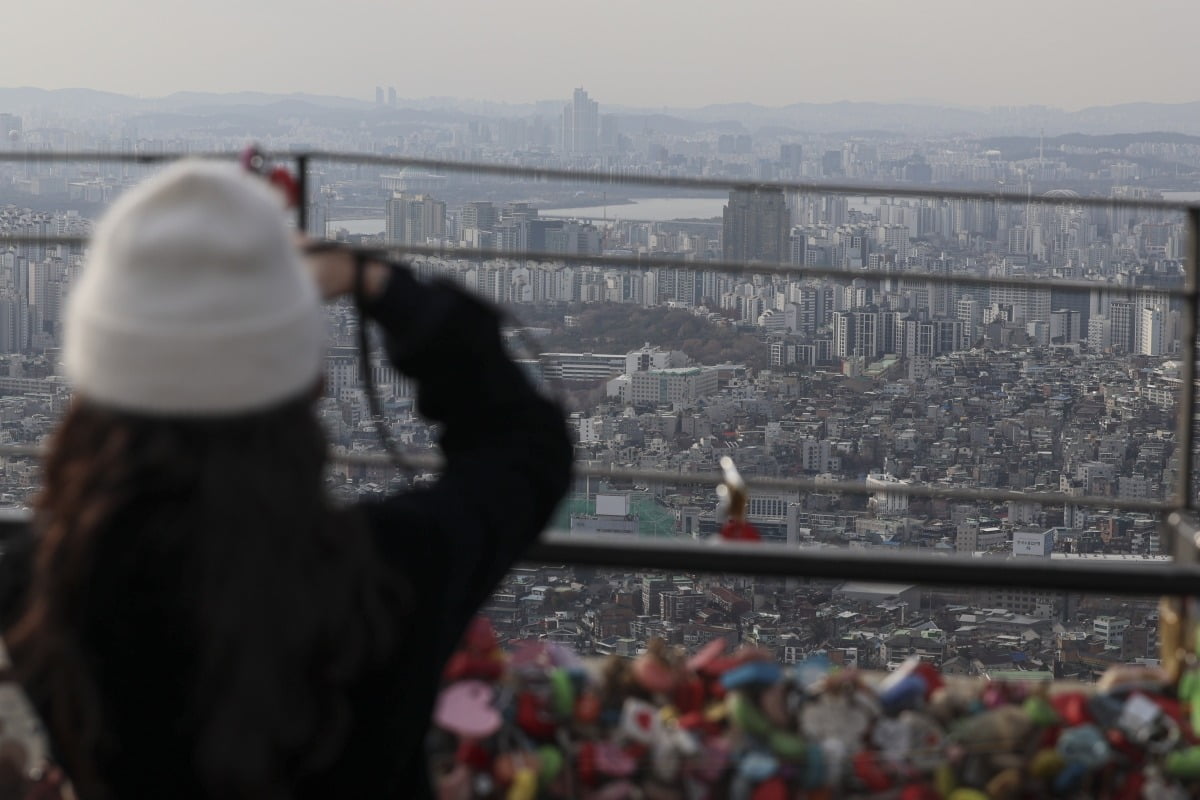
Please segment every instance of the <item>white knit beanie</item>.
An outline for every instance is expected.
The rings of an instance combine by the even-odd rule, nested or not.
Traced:
[[[121,196],[98,225],[80,277],[70,292],[65,317],[63,364],[74,388],[86,399],[119,409],[159,415],[230,415],[273,407],[315,386],[322,368],[324,320],[318,293],[286,224],[282,200],[266,182],[228,163],[185,161],[176,164]]]

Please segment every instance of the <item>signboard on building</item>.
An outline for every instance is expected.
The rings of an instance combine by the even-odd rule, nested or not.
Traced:
[[[625,494],[597,494],[596,499],[596,514],[603,516],[627,516],[630,512],[630,505],[629,496]]]
[[[1012,550],[1013,556],[1049,558],[1053,551],[1054,539],[1054,534],[1052,530],[1045,531],[1017,531],[1013,533]]]

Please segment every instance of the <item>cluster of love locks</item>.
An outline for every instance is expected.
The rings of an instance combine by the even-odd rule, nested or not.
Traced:
[[[1050,681],[1008,684],[943,677],[934,667],[915,658],[885,676],[834,669],[822,655],[785,668],[760,649],[731,650],[717,639],[691,657],[656,640],[637,659],[612,658],[598,667],[551,643],[523,642],[503,654],[486,620],[475,622],[448,668],[435,713],[430,745],[435,786],[441,800],[564,798],[674,800],[818,800],[866,797],[905,800],[1019,800],[1039,797],[1174,800],[1200,796],[1200,701],[1200,676],[1189,674],[1173,684],[1152,668],[1113,668],[1095,687],[1057,685]]]

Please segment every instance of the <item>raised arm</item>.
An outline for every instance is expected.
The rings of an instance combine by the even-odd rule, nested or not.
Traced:
[[[422,283],[405,268],[372,263],[367,271],[368,312],[385,331],[392,364],[418,382],[418,408],[426,418],[443,426],[441,444],[447,462],[435,485],[364,506],[381,554],[412,578],[420,614],[436,616],[446,637],[436,648],[448,652],[461,629],[506,572],[544,527],[569,484],[571,450],[561,409],[534,390],[518,366],[506,354],[499,335],[499,320],[495,310],[449,282]]]

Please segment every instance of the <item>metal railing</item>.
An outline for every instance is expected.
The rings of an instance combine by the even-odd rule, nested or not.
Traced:
[[[985,502],[1019,501],[1039,505],[1066,505],[1161,514],[1175,562],[1169,565],[1079,561],[1071,563],[969,559],[907,553],[886,555],[763,544],[668,542],[572,536],[549,531],[528,554],[529,560],[614,567],[850,579],[960,586],[1008,586],[1131,595],[1190,594],[1200,585],[1200,544],[1194,514],[1195,371],[1200,250],[1200,205],[1159,200],[1091,197],[1032,198],[1022,193],[920,188],[904,185],[769,181],[648,175],[622,172],[555,169],[312,150],[267,154],[273,161],[290,160],[295,166],[301,200],[297,210],[297,226],[306,231],[309,221],[309,169],[318,162],[402,168],[409,167],[486,177],[699,190],[774,190],[802,194],[968,200],[1175,212],[1184,215],[1189,238],[1182,288],[1152,288],[1157,294],[1180,299],[1180,397],[1174,439],[1180,465],[1170,501],[933,485],[888,485],[887,494]],[[1082,291],[1110,288],[1129,292],[1138,289],[1080,280],[1015,278],[889,270],[851,270],[794,264],[696,260],[668,257],[631,257],[387,244],[388,249],[409,255],[476,260],[502,259],[576,264],[622,270],[680,268],[724,273],[870,280],[901,278],[935,284],[1030,287]],[[238,153],[28,152],[0,152],[0,162],[112,162],[152,165],[187,157],[234,159]],[[721,473],[681,473],[576,465],[575,474],[632,483],[714,487],[722,482]],[[747,489],[868,494],[878,490],[859,482],[747,477]],[[86,244],[84,237],[45,235],[0,235],[0,245]],[[0,515],[0,539],[14,534],[29,522],[21,515]],[[337,459],[365,466],[389,466],[384,455],[342,454]],[[438,459],[411,453],[406,461],[436,471]],[[36,447],[0,447],[0,455],[37,455]]]

